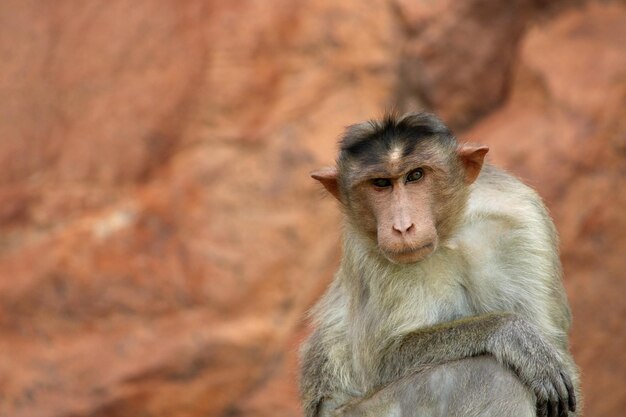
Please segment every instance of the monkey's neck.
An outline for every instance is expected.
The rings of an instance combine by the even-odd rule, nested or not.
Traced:
[[[456,247],[455,239],[448,239],[440,244],[436,250],[425,260],[410,264],[394,264],[381,254],[374,240],[358,231],[357,226],[346,224],[343,238],[344,252],[338,278],[342,286],[346,289],[350,302],[356,311],[366,303],[377,302],[373,298],[379,297],[385,304],[406,298],[407,292],[411,292],[417,299],[421,298],[420,294],[426,295],[445,287],[447,282],[452,287],[457,287],[461,279],[463,267],[463,259]]]

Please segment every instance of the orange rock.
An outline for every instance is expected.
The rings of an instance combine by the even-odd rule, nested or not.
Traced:
[[[0,3],[0,260],[0,417],[121,416],[299,416],[296,382],[298,344],[307,331],[303,317],[330,280],[339,257],[339,211],[308,176],[310,170],[333,161],[338,136],[345,125],[379,115],[387,108],[432,107],[457,127],[472,126],[458,136],[492,145],[491,158],[534,183],[549,204],[561,233],[566,279],[575,317],[572,346],[583,371],[587,415],[617,415],[624,407],[624,317],[623,249],[626,244],[623,183],[625,148],[624,5],[610,2],[545,11],[538,2],[518,0],[505,7],[497,0],[460,2],[247,0],[228,2],[117,1],[102,8],[99,1],[59,4],[6,0]]]

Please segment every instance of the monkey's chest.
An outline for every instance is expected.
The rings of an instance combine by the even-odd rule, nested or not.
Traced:
[[[421,282],[417,284],[392,289],[380,299],[371,301],[371,314],[361,316],[359,320],[366,320],[365,326],[358,326],[364,329],[369,329],[369,336],[365,333],[363,337],[372,337],[372,329],[375,333],[381,339],[394,338],[421,328],[475,314],[467,294],[462,285],[453,279],[447,282],[441,281],[432,286],[427,282]]]
[[[422,328],[468,316],[475,314],[468,299],[466,292],[461,285],[453,281],[447,282],[441,281],[436,285],[430,286],[427,281],[414,285],[407,285],[402,288],[391,288],[380,297],[372,296],[359,314],[353,317],[348,327],[353,342],[351,360],[358,381],[365,383],[373,380],[368,373],[376,369],[385,346],[391,341],[401,336]]]

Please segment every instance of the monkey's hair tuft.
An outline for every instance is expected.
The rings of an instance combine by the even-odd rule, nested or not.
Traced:
[[[452,132],[436,115],[427,112],[411,113],[400,116],[393,112],[389,112],[380,120],[373,120],[348,127],[340,142],[341,157],[358,157],[364,154],[391,149],[395,144],[400,144],[404,147],[413,148],[416,143],[426,139],[437,138],[441,143],[446,145],[455,144],[456,140]]]

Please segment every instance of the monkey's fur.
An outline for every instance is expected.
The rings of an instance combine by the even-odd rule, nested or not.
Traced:
[[[578,372],[567,347],[571,317],[562,283],[556,231],[543,203],[534,191],[503,171],[481,163],[487,148],[463,148],[441,121],[431,114],[419,113],[351,126],[344,135],[336,169],[328,169],[312,174],[340,201],[345,217],[343,240],[344,254],[333,282],[312,313],[315,330],[301,350],[301,395],[305,416],[535,416],[574,416],[578,394]],[[380,247],[380,213],[387,210],[368,203],[368,194],[380,200],[380,189],[372,190],[369,168],[387,166],[399,158],[402,163],[424,166],[429,186],[408,196],[429,209],[416,217],[432,216],[437,235],[428,244],[406,250],[429,252],[417,255],[417,261],[397,262]],[[408,227],[397,227],[394,219],[393,233]],[[478,178],[469,178],[473,168]],[[415,187],[407,181],[402,187]]]

